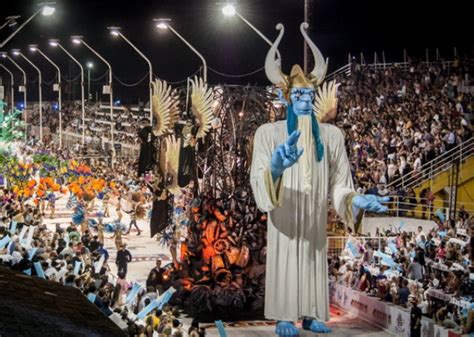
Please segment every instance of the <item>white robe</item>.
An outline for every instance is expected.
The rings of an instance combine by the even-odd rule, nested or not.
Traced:
[[[255,134],[251,174],[251,184],[256,202],[260,210],[268,213],[268,227],[266,273],[265,314],[267,318],[276,320],[295,321],[305,316],[323,320],[329,320],[329,305],[326,240],[326,230],[329,195],[337,212],[346,220],[352,220],[350,200],[354,194],[352,179],[342,132],[335,126],[328,124],[319,124],[321,138],[324,145],[324,158],[319,162],[313,161],[312,176],[312,189],[307,195],[303,191],[303,174],[301,166],[297,163],[285,171],[282,177],[273,183],[270,170],[271,156],[276,146],[285,142],[288,136],[286,121],[262,125]]]

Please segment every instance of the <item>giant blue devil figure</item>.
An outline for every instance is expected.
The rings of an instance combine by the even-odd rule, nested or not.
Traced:
[[[265,309],[265,318],[277,320],[276,334],[281,337],[300,335],[295,322],[303,318],[303,329],[319,333],[332,331],[322,322],[329,320],[329,304],[327,262],[326,229],[329,198],[340,216],[351,226],[359,211],[385,212],[388,208],[380,203],[389,200],[371,195],[358,195],[354,190],[349,163],[345,149],[343,133],[335,126],[321,122],[326,114],[334,114],[337,104],[335,83],[323,83],[327,68],[327,61],[306,33],[308,23],[302,23],[300,29],[314,56],[316,66],[307,76],[298,65],[293,65],[289,77],[281,71],[281,60],[277,58],[276,51],[284,33],[284,25],[278,24],[279,35],[267,55],[265,63],[266,76],[278,89],[280,97],[287,105],[287,120],[261,125],[255,135],[251,174],[251,184],[257,206],[268,215]]]

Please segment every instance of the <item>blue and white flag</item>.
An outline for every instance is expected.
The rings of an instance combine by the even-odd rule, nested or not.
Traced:
[[[0,241],[0,249],[3,249],[11,240],[11,238],[7,235],[3,237]]]
[[[21,240],[22,242],[24,236],[25,236],[27,229],[28,231],[28,226],[23,226],[18,238],[19,238],[19,242],[21,243]]]
[[[10,233],[12,233],[12,235],[15,234],[17,226],[17,222],[16,220],[12,220],[10,227]]]
[[[31,261],[34,256],[37,253],[35,252],[39,249],[36,247],[32,248],[28,251],[28,257],[29,255],[28,259]]]
[[[139,283],[134,283],[132,289],[128,294],[126,298],[125,304],[129,304],[134,300],[137,295],[139,291],[142,287]]]
[[[26,242],[24,246],[27,249],[29,249],[31,246],[32,241],[34,232],[34,226],[29,226],[28,231]]]
[[[393,242],[389,242],[388,245],[389,248],[393,254],[394,254],[398,253],[398,249],[395,243]]]
[[[103,255],[102,254],[99,260],[100,261],[98,261],[94,263],[95,273],[98,274],[99,274],[103,266],[105,260],[105,256]]]
[[[45,279],[44,271],[43,270],[40,262],[34,262],[33,264],[36,271],[38,277]]]
[[[346,245],[346,247],[352,255],[352,257],[356,258],[357,257],[359,256],[359,253],[355,245],[352,241],[348,241]]]
[[[137,318],[143,320],[153,309],[157,308],[161,310],[164,305],[168,303],[176,289],[175,290],[172,286],[158,298],[154,300],[138,313]]]

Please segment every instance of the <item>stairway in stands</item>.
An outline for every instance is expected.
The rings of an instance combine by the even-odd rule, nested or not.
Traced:
[[[423,190],[430,189],[435,196],[433,209],[444,208],[452,209],[451,205],[463,205],[469,210],[474,210],[474,137],[470,139],[458,145],[429,162],[425,163],[422,167],[420,173],[415,175],[411,172],[390,183],[388,186],[402,186],[405,190],[409,188],[413,188],[418,198]]]

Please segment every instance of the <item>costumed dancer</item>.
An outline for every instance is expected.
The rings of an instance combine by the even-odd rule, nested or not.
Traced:
[[[104,217],[108,217],[110,216],[109,211],[109,207],[110,195],[107,191],[104,195],[103,199],[103,203],[102,204],[104,213]]]
[[[81,234],[84,234],[88,228],[88,223],[86,217],[86,211],[82,201],[78,201],[74,209],[74,212],[72,216],[72,222],[76,225],[80,225],[81,230]]]
[[[325,115],[335,114],[337,104],[335,83],[323,85],[316,98],[316,89],[323,83],[328,63],[306,33],[307,23],[303,23],[300,29],[315,58],[315,66],[310,74],[305,74],[299,65],[294,65],[289,76],[281,72],[281,60],[277,59],[276,51],[284,33],[284,25],[278,24],[279,35],[267,55],[265,65],[266,75],[272,83],[278,86],[280,97],[287,105],[287,120],[260,126],[255,135],[251,175],[251,183],[256,203],[261,210],[268,213],[265,312],[266,318],[277,320],[276,333],[280,336],[299,336],[299,331],[293,323],[303,318],[303,329],[315,332],[330,332],[323,322],[329,320],[329,309],[326,229],[328,210],[328,195],[332,201],[332,205],[347,224],[352,224],[360,209],[384,213],[388,208],[378,203],[383,200],[371,195],[357,195],[354,190],[342,132],[335,126],[321,122]],[[316,108],[313,113],[313,102]]]
[[[114,241],[117,251],[120,250],[120,249],[123,244],[123,241],[122,234],[123,236],[121,224],[119,222],[117,225],[116,223],[114,235],[110,238],[115,240]]]
[[[124,235],[129,235],[133,225],[137,230],[138,231],[137,236],[141,234],[141,231],[137,224],[137,219],[142,219],[146,216],[146,211],[143,204],[144,197],[143,196],[140,192],[133,192],[131,198],[132,209],[130,215],[131,219],[128,231]]]

